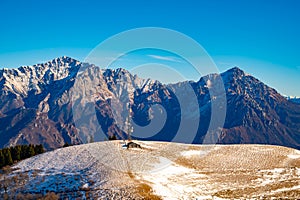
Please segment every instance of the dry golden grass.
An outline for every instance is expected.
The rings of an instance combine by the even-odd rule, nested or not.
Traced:
[[[196,167],[195,163],[191,160],[184,157],[181,157],[177,159],[176,158],[175,163],[188,168],[195,169]]]
[[[149,200],[161,200],[162,198],[154,194],[153,193],[152,187],[147,184],[144,182],[140,182],[139,180],[135,179],[135,175],[130,171],[127,172],[127,173],[130,178],[137,183],[136,186],[136,192],[140,197],[141,195],[142,199]]]
[[[148,200],[161,200],[162,198],[154,194],[153,195],[153,191],[152,189],[149,185],[144,183],[140,183],[137,187],[136,189],[137,189],[139,195],[142,196],[143,199]]]
[[[247,184],[247,185],[251,184],[251,182],[255,180],[260,177],[259,176],[254,174],[249,174],[237,172],[236,173],[224,174],[215,175],[212,179],[213,180],[220,183],[235,183],[243,185]]]
[[[291,190],[287,191],[284,191],[276,193],[277,194],[267,195],[265,196],[267,200],[268,199],[284,199],[295,200],[299,200],[300,198],[300,191],[298,190]]]
[[[292,159],[288,161],[287,164],[288,167],[296,167],[300,168],[300,159]]]
[[[135,178],[134,174],[130,171],[127,172],[127,173],[130,178],[133,179]]]
[[[288,161],[286,155],[291,153],[291,149],[286,148],[282,147],[257,145],[220,145],[207,148],[209,149],[199,146],[192,146],[187,149],[192,150],[206,151],[207,154],[200,156],[201,154],[188,157],[180,156],[175,160],[176,163],[184,166],[190,168],[200,170],[207,169],[218,170],[241,169],[256,170],[269,169],[277,167],[300,167],[300,159]],[[277,150],[278,147],[281,150]]]
[[[264,186],[251,187],[247,187],[235,189],[228,189],[220,191],[213,195],[221,198],[235,198],[250,197],[254,197],[257,195],[271,191],[275,191],[279,189],[286,188],[291,188],[294,186],[295,186],[299,185],[299,181],[298,181],[288,180],[290,181],[285,181],[269,184],[268,184]],[[281,192],[279,193],[283,193],[285,192]]]
[[[215,185],[211,188],[221,188],[213,195],[221,198],[238,199],[244,199],[264,197],[269,199],[273,196],[277,198],[289,197],[289,199],[299,199],[300,191],[294,190],[293,187],[300,185],[300,178],[296,171],[300,166],[300,159],[291,159],[288,155],[293,155],[295,151],[289,148],[273,146],[253,145],[219,145],[221,146],[210,147],[208,153],[201,156],[200,155],[180,156],[174,161],[178,165],[183,166],[197,171],[197,173],[205,175],[205,178],[210,184]],[[186,150],[199,151],[205,151],[205,149],[197,146],[191,146]],[[281,171],[273,170],[277,168],[283,169]],[[267,181],[265,185],[264,181]]]

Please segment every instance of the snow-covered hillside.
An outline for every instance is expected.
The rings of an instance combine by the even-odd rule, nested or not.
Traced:
[[[1,184],[10,182],[7,192],[11,195],[15,195],[19,193],[28,193],[32,194],[54,192],[61,198],[102,199],[214,199],[220,198],[227,199],[253,199],[275,197],[300,198],[300,151],[284,147],[263,145],[195,145],[161,142],[138,142],[143,149],[123,149],[121,141],[108,141],[75,146],[55,150],[23,161],[14,166],[15,171],[1,178]],[[2,196],[4,191],[0,190]]]

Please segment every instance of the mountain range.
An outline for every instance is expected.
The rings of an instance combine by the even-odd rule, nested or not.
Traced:
[[[296,103],[285,98],[275,90],[254,77],[235,67],[221,74],[211,74],[200,78],[198,82],[188,81],[171,84],[163,84],[155,80],[140,78],[124,69],[102,69],[92,64],[86,63],[64,56],[45,63],[31,66],[23,66],[16,69],[0,69],[0,147],[31,143],[44,145],[46,149],[56,149],[66,143],[73,144],[79,144],[102,140],[113,135],[120,139],[128,137],[126,125],[126,117],[132,119],[133,128],[132,137],[136,139],[145,140],[170,141],[200,144],[204,143],[233,144],[267,144],[287,146],[300,149],[300,104]]]

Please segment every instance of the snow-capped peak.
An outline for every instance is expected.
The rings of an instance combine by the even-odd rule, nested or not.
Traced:
[[[7,88],[11,92],[17,94],[21,94],[26,96],[28,91],[32,90],[36,90],[36,94],[41,92],[40,84],[48,84],[52,81],[60,80],[67,77],[72,74],[75,75],[81,64],[81,62],[66,56],[64,56],[41,64],[37,64],[32,66],[22,66],[16,69],[9,69],[5,68],[0,70],[1,77],[0,78],[1,83],[0,88]]]

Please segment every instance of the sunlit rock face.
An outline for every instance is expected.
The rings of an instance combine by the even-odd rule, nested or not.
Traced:
[[[129,114],[135,125],[132,135],[135,139],[170,141],[201,144],[205,141],[224,144],[247,143],[272,144],[300,148],[300,105],[289,100],[282,96],[276,91],[250,75],[235,67],[221,74],[213,74],[200,78],[198,82],[189,81],[166,85],[154,80],[140,78],[123,69],[102,69],[91,64],[81,62],[64,56],[45,63],[32,66],[23,66],[16,69],[0,69],[0,147],[28,143],[42,144],[48,149],[54,149],[60,147],[66,142],[76,144],[105,140],[108,136],[115,135],[119,139],[126,139],[128,135],[123,125]],[[212,104],[219,101],[225,102],[226,116],[224,124],[218,128],[218,134],[214,134],[208,127],[213,120],[212,115]],[[149,126],[155,120],[162,123],[151,134],[148,129],[138,128]],[[188,128],[184,129],[179,125],[183,123],[197,128],[190,132]],[[217,91],[220,77],[225,91]],[[216,108],[225,109],[223,105],[216,103]],[[179,131],[183,132],[182,137],[177,137]],[[216,139],[211,141],[209,133]]]

